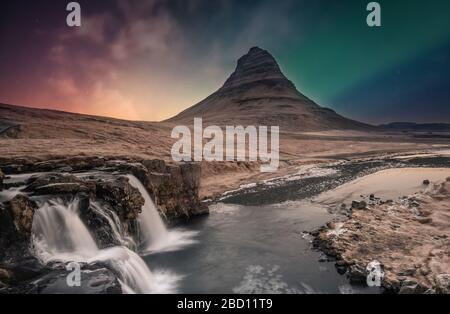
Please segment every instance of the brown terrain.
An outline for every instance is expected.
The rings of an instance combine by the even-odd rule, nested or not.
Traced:
[[[299,92],[283,74],[275,60],[268,52],[258,48],[253,48],[238,61],[236,70],[219,90],[201,102],[167,121],[159,122],[130,121],[50,110],[45,110],[0,104],[0,186],[5,173],[43,171],[68,168],[80,171],[97,167],[105,167],[132,173],[141,180],[155,197],[155,202],[164,215],[181,216],[201,199],[213,198],[226,191],[235,189],[244,184],[295,173],[301,165],[384,156],[393,153],[415,153],[449,147],[448,137],[418,137],[415,133],[383,129],[348,119],[329,109],[321,107]],[[431,192],[423,193],[410,202],[419,212],[412,212],[410,206],[388,203],[371,205],[370,210],[355,210],[351,218],[344,223],[345,234],[335,236],[326,229],[317,235],[323,250],[340,258],[343,266],[353,267],[353,274],[364,273],[361,268],[376,257],[383,263],[386,273],[385,287],[423,293],[427,289],[437,292],[448,283],[449,229],[449,182],[445,182]],[[194,118],[203,118],[204,125],[257,125],[280,126],[280,167],[276,173],[261,173],[259,163],[241,162],[219,162],[177,165],[172,160],[170,152],[175,139],[171,139],[172,128],[177,125],[192,125]],[[90,186],[74,177],[50,175],[47,179],[53,182],[51,188],[86,190],[91,193]],[[128,192],[127,184],[123,183],[119,188]],[[378,254],[381,248],[384,254]]]
[[[321,107],[296,90],[295,86],[284,76],[275,60],[268,52],[258,48],[253,48],[239,60],[236,70],[219,90],[195,106],[164,122],[129,121],[49,110],[43,110],[0,104],[0,162],[13,161],[18,158],[34,161],[80,156],[126,157],[140,159],[160,159],[171,162],[170,149],[175,140],[170,137],[173,126],[182,124],[192,125],[194,117],[203,117],[205,125],[214,124],[221,126],[230,125],[257,125],[280,126],[280,167],[277,173],[261,175],[259,165],[248,163],[202,163],[201,197],[209,197],[246,183],[294,172],[298,165],[362,157],[392,152],[418,151],[449,142],[445,139],[420,139],[398,132],[381,132],[375,127],[345,118],[329,109]]]
[[[320,230],[316,236],[315,244],[330,255],[337,256],[339,267],[349,267],[350,279],[356,282],[365,282],[367,274],[367,265],[375,260],[381,263],[384,267],[384,275],[383,286],[388,290],[404,294],[421,293],[450,293],[450,177],[444,182],[433,186],[429,189],[401,199],[397,201],[368,202],[363,204],[354,202],[350,218],[343,223],[329,223],[327,228]]]

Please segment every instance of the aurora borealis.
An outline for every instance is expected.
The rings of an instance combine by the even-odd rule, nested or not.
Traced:
[[[67,1],[42,0],[34,1],[17,0],[2,4],[0,11],[0,102],[138,120],[163,120],[198,102],[219,88],[234,69],[238,58],[254,45],[266,49],[274,55],[286,76],[294,82],[300,91],[320,104],[349,117],[372,123],[399,121],[430,122],[450,122],[450,2],[445,0],[380,0],[382,11],[382,28],[369,28],[366,23],[368,1],[352,0],[341,1],[309,0],[260,1],[256,0],[167,0],[78,1],[82,9],[82,27],[70,29],[65,23]]]

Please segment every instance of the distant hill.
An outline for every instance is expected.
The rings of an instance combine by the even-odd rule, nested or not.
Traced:
[[[392,123],[379,125],[379,128],[386,130],[399,131],[413,131],[434,132],[450,132],[450,123],[431,123],[421,124],[409,122],[394,122]]]
[[[365,130],[376,129],[373,126],[348,119],[327,108],[321,107],[298,91],[292,82],[285,77],[273,56],[268,52],[255,46],[245,55],[239,59],[236,69],[221,88],[204,100],[167,121],[174,123],[192,123],[194,118],[203,118],[205,124],[228,125],[256,125],[279,126],[284,130],[295,131],[318,131],[338,129]]]

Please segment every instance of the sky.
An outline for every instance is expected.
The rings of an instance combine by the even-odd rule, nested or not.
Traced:
[[[329,107],[348,117],[375,124],[397,121],[428,122],[450,122],[450,0],[380,0],[382,27],[370,28],[366,23],[368,0],[123,0],[81,1],[82,27],[68,27],[66,5],[71,1],[59,0],[16,0],[0,3],[0,102],[39,108],[46,108],[135,120],[162,121],[193,105],[218,89],[233,71],[239,58],[255,45],[271,52],[288,78],[294,82],[298,90],[323,106]]]

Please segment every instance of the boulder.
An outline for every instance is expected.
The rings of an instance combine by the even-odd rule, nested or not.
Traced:
[[[430,185],[430,180],[426,179],[424,180],[423,181],[423,185]]]
[[[44,272],[45,268],[30,251],[32,224],[35,211],[37,208],[36,204],[24,195],[18,195],[4,205],[0,205],[0,269],[3,269],[0,281],[8,286],[17,284],[23,281],[32,279]]]
[[[348,268],[348,275],[347,273],[348,278],[351,283],[360,284],[362,284],[367,282],[367,276],[368,274],[367,269],[358,265],[353,265]]]
[[[363,210],[367,208],[367,203],[364,201],[359,201],[361,202],[355,201],[353,201],[351,207],[352,209],[356,209]]]
[[[36,203],[32,201],[26,195],[20,194],[13,198],[13,199],[6,203],[6,211],[8,211],[11,216],[12,221],[15,227],[16,231],[23,235],[30,236],[31,234],[33,220],[35,211],[37,207]]]
[[[208,213],[208,208],[206,204],[201,203],[198,196],[199,192],[201,173],[201,168],[199,164],[193,163],[185,163],[173,165],[166,165],[163,168],[161,163],[157,162],[153,164],[148,165],[159,170],[167,170],[163,173],[159,172],[149,172],[149,179],[148,190],[153,195],[156,204],[166,218],[171,219],[184,217],[187,218],[194,216]]]
[[[98,181],[96,184],[96,193],[97,197],[109,203],[117,214],[121,221],[126,223],[137,218],[140,213],[145,202],[138,189],[134,188],[129,182],[128,178],[124,177],[120,177],[118,178]]]

